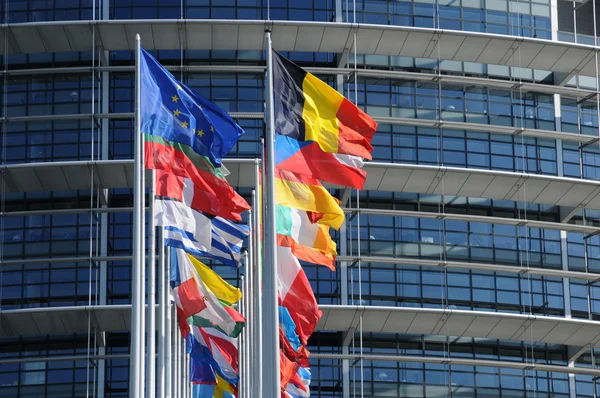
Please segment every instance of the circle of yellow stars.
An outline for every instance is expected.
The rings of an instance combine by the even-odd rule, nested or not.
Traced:
[[[205,133],[202,129],[198,129],[200,130],[193,129],[193,134],[196,135],[196,133],[199,137],[203,137]],[[177,95],[172,95],[171,98],[173,103],[178,103],[180,99]],[[181,114],[181,112],[177,109],[173,110],[174,117],[175,115],[178,119]],[[188,122],[184,120],[181,124],[184,128],[188,128],[189,124]],[[210,132],[214,132],[214,128],[211,124],[210,128]],[[182,90],[182,87],[179,85],[177,85],[177,90]],[[202,111],[203,109],[201,105],[198,105],[198,108]]]

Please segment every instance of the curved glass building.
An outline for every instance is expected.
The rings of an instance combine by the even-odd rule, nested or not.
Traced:
[[[250,200],[254,160],[261,152],[265,82],[264,30],[271,28],[274,48],[346,95],[380,123],[364,191],[332,189],[347,211],[347,221],[336,235],[339,251],[337,272],[307,264],[305,268],[324,314],[310,342],[313,397],[594,397],[599,394],[600,300],[600,184],[598,48],[595,0],[410,0],[103,0],[5,0],[0,3],[1,102],[0,209],[0,397],[128,397],[131,282],[134,68],[135,33],[140,33],[143,46],[184,83],[231,113],[246,132],[229,156],[230,182]],[[237,284],[242,271],[214,265],[228,280]]]

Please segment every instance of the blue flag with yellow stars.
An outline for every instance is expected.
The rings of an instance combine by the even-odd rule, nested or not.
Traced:
[[[221,167],[221,160],[232,148],[244,132],[242,128],[234,122],[230,115],[220,107],[196,94],[186,86],[174,78],[161,64],[142,48],[141,53],[141,133],[159,136],[168,141],[188,146],[201,156],[206,156],[215,167]]]

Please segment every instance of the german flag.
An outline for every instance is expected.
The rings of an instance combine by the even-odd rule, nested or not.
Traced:
[[[378,124],[364,112],[327,84],[313,75],[307,72],[275,51],[273,53],[275,132],[302,141],[316,141],[324,152],[347,154],[371,159],[371,153],[373,149],[370,143]]]

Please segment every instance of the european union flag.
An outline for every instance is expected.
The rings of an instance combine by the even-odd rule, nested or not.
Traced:
[[[169,141],[189,146],[199,155],[206,156],[215,167],[221,167],[221,160],[230,150],[244,132],[242,128],[236,124],[227,112],[213,103],[196,94],[186,86],[181,83],[147,52],[142,47],[141,52],[141,133],[160,136]]]

